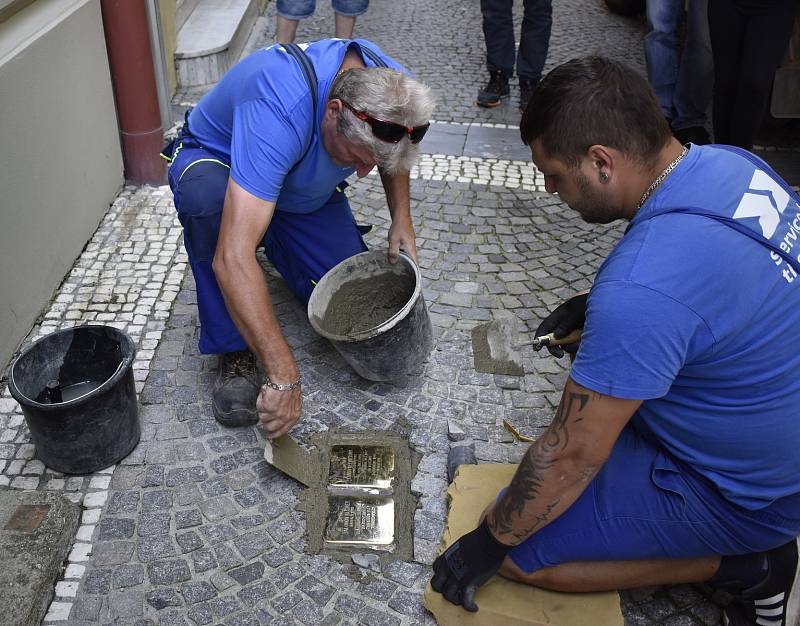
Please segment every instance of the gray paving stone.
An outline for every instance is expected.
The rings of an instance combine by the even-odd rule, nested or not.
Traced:
[[[241,608],[241,606],[237,598],[232,596],[223,596],[212,599],[209,602],[213,615],[218,618],[227,616],[235,612]]]
[[[137,554],[140,561],[144,562],[148,562],[167,557],[173,556],[177,553],[172,538],[168,535],[161,535],[163,536],[145,537],[140,538],[137,548]]]
[[[263,576],[265,569],[264,563],[259,562],[255,562],[248,565],[230,570],[227,574],[241,585],[245,586],[259,579]]]
[[[187,604],[194,604],[215,598],[217,595],[217,591],[212,584],[205,581],[198,581],[194,582],[189,582],[185,583],[180,586],[180,592]]]
[[[213,619],[211,608],[207,603],[201,602],[190,607],[187,613],[189,619],[199,626],[203,626],[212,623]]]
[[[180,550],[183,553],[191,552],[203,547],[204,545],[203,541],[197,533],[193,531],[187,531],[189,532],[181,533],[176,535],[176,540]]]
[[[148,577],[152,585],[170,585],[189,580],[191,576],[187,561],[180,559],[169,559],[152,562],[147,564]]]
[[[191,553],[195,573],[201,573],[216,568],[218,564],[217,558],[212,550],[207,548],[197,550]]]
[[[105,543],[94,543],[92,553],[92,561],[94,565],[99,566],[119,565],[120,564],[129,563],[136,547],[135,543],[131,541],[113,541]]]
[[[195,527],[202,524],[201,512],[195,509],[184,511],[176,511],[175,518],[176,528],[179,530]]]
[[[138,537],[153,537],[159,535],[164,535],[170,532],[170,512],[157,512],[155,513],[144,513],[140,516],[137,531]]]
[[[121,619],[129,619],[141,616],[143,613],[143,593],[138,590],[128,590],[124,591],[113,591],[109,597],[108,603],[110,610],[111,617],[115,622],[119,623]]]
[[[135,520],[126,518],[108,518],[101,519],[96,528],[95,537],[98,542],[126,539],[133,537],[135,529]]]
[[[83,581],[82,587],[84,592],[93,595],[107,595],[111,588],[112,573],[112,569],[96,569],[87,573]]]
[[[136,586],[142,583],[144,579],[144,568],[141,564],[131,563],[114,568],[112,574],[112,588],[117,589]]]
[[[254,584],[250,584],[237,581],[241,584],[248,584],[244,587],[236,594],[243,604],[251,608],[273,596],[276,591],[273,585],[269,581],[261,580]]]
[[[94,622],[98,620],[103,604],[104,598],[97,596],[83,596],[75,601],[71,614],[73,618],[80,620],[85,620]]]

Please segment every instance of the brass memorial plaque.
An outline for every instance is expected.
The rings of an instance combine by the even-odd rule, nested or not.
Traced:
[[[331,446],[329,477],[328,485],[332,487],[353,488],[367,488],[390,489],[395,470],[395,453],[394,448],[383,446],[341,445]]]
[[[329,498],[329,513],[325,533],[325,541],[335,544],[351,544],[390,545],[394,540],[394,502],[392,497],[369,497],[365,498],[350,496],[339,496],[331,494]]]

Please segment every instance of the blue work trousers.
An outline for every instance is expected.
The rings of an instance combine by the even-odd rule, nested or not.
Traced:
[[[551,0],[524,0],[524,14],[521,29],[519,50],[516,50],[512,8],[514,0],[481,0],[481,8],[483,19],[483,29],[487,54],[487,68],[490,73],[500,70],[507,77],[513,76],[515,63],[518,77],[535,83],[540,80],[548,52],[552,21],[552,7]]]
[[[705,126],[713,91],[714,72],[709,32],[708,11],[708,0],[689,0],[688,5],[686,36],[681,53],[679,27],[684,11],[684,0],[647,0],[646,9],[649,31],[645,37],[644,46],[648,77],[664,114],[671,122],[674,130]]]
[[[225,353],[244,349],[247,345],[230,317],[212,267],[230,170],[229,165],[217,156],[205,149],[190,136],[177,139],[171,150],[172,157],[168,177],[179,219],[184,229],[184,243],[196,284],[198,309],[201,326],[199,349],[201,353]],[[306,304],[317,281],[330,269],[340,262],[367,249],[356,224],[345,194],[337,187],[323,207],[312,213],[293,213],[275,210],[262,242],[266,254],[298,299]]]

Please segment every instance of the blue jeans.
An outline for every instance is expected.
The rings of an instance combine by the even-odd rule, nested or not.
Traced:
[[[310,17],[315,11],[316,0],[277,0],[276,9],[277,15],[287,19],[298,20]],[[331,4],[335,12],[341,15],[352,17],[361,15],[367,11],[369,0],[332,0]]]
[[[646,8],[649,31],[645,38],[644,45],[648,76],[664,115],[671,120],[673,129],[678,130],[695,126],[705,126],[708,108],[711,102],[713,87],[713,67],[707,11],[708,0],[689,0],[687,20],[687,32],[682,54],[679,55],[679,24],[683,14],[684,0],[647,0]]]
[[[201,353],[216,354],[246,349],[246,344],[229,314],[212,267],[220,226],[224,201],[230,172],[229,166],[188,136],[177,139],[169,152],[173,158],[167,173],[179,219],[184,229],[184,244],[196,284],[198,313],[201,325],[199,348]],[[324,206],[312,213],[302,214],[275,211],[262,242],[266,254],[297,298],[306,303],[319,279],[330,269],[345,259],[367,250],[344,193],[337,187]]]
[[[547,55],[552,23],[552,7],[551,0],[524,0],[524,15],[522,23],[519,50],[515,51],[515,39],[512,14],[513,0],[481,0],[481,8],[483,19],[483,29],[487,53],[487,68],[490,73],[501,71],[508,77],[514,74],[515,57],[517,74],[520,78],[535,82],[540,80]]]

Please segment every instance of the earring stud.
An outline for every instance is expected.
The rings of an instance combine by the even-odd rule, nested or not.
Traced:
[[[609,180],[609,176],[606,172],[602,171],[599,174],[599,178],[601,183],[607,183]]]

